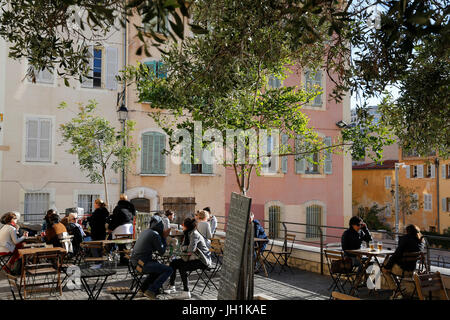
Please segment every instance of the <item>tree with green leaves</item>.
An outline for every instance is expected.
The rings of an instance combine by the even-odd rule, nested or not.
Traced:
[[[170,45],[162,55],[168,77],[159,77],[143,64],[129,67],[124,71],[121,80],[136,84],[140,101],[148,102],[155,110],[149,115],[172,137],[176,129],[184,129],[193,133],[195,121],[201,122],[203,131],[216,130],[224,138],[228,129],[241,134],[251,133],[258,137],[263,130],[276,131],[294,143],[282,143],[280,152],[269,156],[280,157],[295,156],[299,166],[306,162],[318,165],[333,152],[351,151],[358,154],[365,150],[373,150],[375,155],[380,155],[382,146],[392,142],[388,132],[383,128],[367,122],[361,122],[356,126],[343,129],[341,137],[333,141],[320,139],[314,129],[309,126],[309,119],[300,109],[311,102],[324,91],[320,86],[291,86],[275,87],[269,84],[269,79],[284,80],[291,72],[298,72],[299,67],[307,68],[312,79],[323,66],[323,53],[331,46],[325,42],[312,45],[305,26],[303,36],[287,34],[284,25],[295,22],[281,19],[275,13],[283,8],[277,5],[259,10],[250,11],[244,7],[251,4],[247,1],[197,1],[191,12],[193,20],[202,28],[207,29],[208,33],[187,38],[183,42]],[[236,148],[225,150],[225,154],[233,154],[233,163],[221,162],[224,166],[232,165],[239,188],[242,193],[248,191],[253,169],[259,173],[266,159],[258,150],[256,160],[249,157],[257,142],[246,141],[245,146],[245,159],[240,163]],[[328,35],[328,29],[322,26],[316,16],[304,17],[315,28],[314,32],[331,42],[332,36]],[[169,145],[170,152],[179,141],[172,141]],[[314,155],[323,154],[322,160]],[[192,157],[194,163],[199,159]]]
[[[124,130],[118,131],[112,126],[108,120],[94,113],[98,103],[90,99],[89,104],[84,106],[80,103],[78,115],[69,122],[61,125],[60,132],[62,135],[62,143],[66,143],[70,145],[70,149],[66,152],[77,156],[80,169],[85,172],[91,183],[102,183],[104,186],[106,204],[108,201],[108,193],[107,170],[112,169],[117,173],[119,169],[127,168],[127,164],[134,159],[138,148],[130,141],[127,146],[123,144],[124,139],[129,142],[130,135],[134,129],[134,122],[129,120],[126,122]],[[60,109],[68,108],[66,103],[61,103]]]
[[[386,207],[379,207],[376,203],[369,208],[369,207],[358,206],[357,212],[357,216],[361,217],[371,230],[384,230],[391,231],[391,228],[384,222],[382,218],[380,218],[380,214],[384,212],[385,208]]]
[[[423,203],[419,201],[415,195],[418,190],[412,189],[414,188],[399,185],[399,212],[402,218],[402,222],[404,227],[406,227],[406,217],[415,213],[419,209],[423,207]],[[391,208],[393,208],[395,213],[395,196],[392,202]]]
[[[209,34],[211,38],[227,30],[215,29],[229,18],[240,24],[240,28],[229,30],[228,38],[218,39],[217,49],[210,52],[220,58],[246,59],[246,49],[261,41],[273,46],[277,41],[272,41],[272,33],[259,38],[252,38],[251,31],[256,25],[272,24],[277,27],[277,37],[281,35],[288,39],[282,46],[274,49],[296,52],[296,64],[315,69],[320,63],[337,87],[331,95],[339,101],[348,90],[361,96],[363,103],[358,106],[364,111],[366,98],[380,96],[391,86],[399,86],[403,98],[396,101],[393,107],[380,108],[386,120],[385,124],[397,133],[404,148],[415,148],[424,154],[437,150],[448,156],[448,126],[439,126],[449,123],[448,104],[445,99],[438,113],[436,104],[423,103],[424,95],[413,88],[426,88],[427,102],[434,102],[448,91],[449,37],[449,0],[347,0],[172,0],[109,0],[105,1],[81,0],[40,1],[35,0],[1,0],[0,34],[10,45],[9,56],[16,59],[26,58],[31,66],[29,72],[33,80],[35,70],[46,68],[64,78],[68,86],[70,77],[80,80],[88,74],[88,55],[87,42],[104,38],[117,25],[123,25],[134,14],[139,15],[150,28],[146,28],[141,24],[133,25],[142,44],[138,49],[139,53],[150,54],[149,47],[156,46],[164,53],[171,41],[179,43],[187,39],[186,27],[196,35]],[[245,74],[234,68],[234,77],[218,72],[216,79],[220,88],[222,80],[233,81],[238,77],[247,78]],[[427,52],[432,52],[432,59],[426,60]],[[226,55],[236,48],[234,56]],[[427,43],[431,43],[432,51],[427,48]],[[212,65],[209,70],[219,71]],[[424,70],[419,75],[417,70]]]

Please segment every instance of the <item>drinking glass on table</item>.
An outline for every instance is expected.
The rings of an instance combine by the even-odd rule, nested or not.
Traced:
[[[374,242],[372,241],[370,242],[369,243],[369,247],[372,252],[374,249]]]
[[[361,249],[366,249],[367,247],[367,245],[365,241],[364,240],[361,244]]]
[[[377,244],[378,251],[381,251],[382,249],[382,243],[380,240]]]

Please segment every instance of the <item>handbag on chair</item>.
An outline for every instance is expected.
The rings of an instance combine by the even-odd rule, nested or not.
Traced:
[[[342,259],[335,260],[331,262],[331,272],[334,273],[348,273],[352,271],[353,266],[352,259],[349,257],[345,257]]]

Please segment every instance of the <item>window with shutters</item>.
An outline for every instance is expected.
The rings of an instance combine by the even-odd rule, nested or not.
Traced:
[[[390,217],[391,215],[391,204],[389,203],[387,203],[385,207],[384,213],[386,217]]]
[[[93,205],[95,200],[101,197],[100,196],[99,194],[78,194],[77,201],[77,206],[83,208],[85,214],[90,214],[94,211],[94,207]]]
[[[87,77],[83,77],[83,81],[80,87],[87,88],[94,88],[99,89],[103,88],[113,90],[117,90],[117,82],[116,77],[118,74],[118,48],[110,46],[89,46],[88,51],[90,56],[89,61],[89,72]]]
[[[43,70],[38,71],[35,69],[34,68],[35,73],[35,77],[36,83],[45,84],[54,84],[54,80],[55,78],[53,73],[48,70],[49,69],[44,68]],[[29,80],[32,81],[32,80],[29,76]]]
[[[417,210],[418,208],[418,203],[419,205],[418,198],[418,194],[416,193],[411,193],[410,196],[411,197],[410,202],[410,209],[413,210]]]
[[[289,144],[288,139],[289,141],[289,138],[287,134],[283,134],[282,137],[282,149],[280,149],[280,152],[285,153],[287,153]],[[287,173],[288,171],[288,156],[283,156],[281,159],[281,168],[283,173]]]
[[[49,210],[50,200],[50,193],[25,193],[24,202],[24,222],[35,222],[41,224],[47,210]]]
[[[424,210],[427,211],[431,211],[432,209],[432,195],[430,194],[424,194]]]
[[[156,33],[158,33],[167,32],[171,30],[169,19],[169,15],[168,11],[167,11],[164,19],[159,19],[156,16],[149,21],[150,22],[143,23],[144,32],[149,33],[152,31]]]
[[[269,88],[273,89],[280,88],[282,85],[282,81],[278,78],[273,75],[270,75],[269,77],[268,84]]]
[[[277,172],[278,160],[277,162],[278,157],[274,156],[273,153],[275,146],[274,136],[268,135],[267,138],[267,156],[269,161],[266,163],[262,164],[262,171],[265,173],[277,173]]]
[[[193,163],[193,159],[187,159],[185,160],[183,156],[183,152],[181,151],[182,162],[180,166],[181,170],[181,173],[186,174],[213,174],[214,151],[213,149],[209,150],[208,148],[204,148],[204,149],[200,156],[199,163]],[[193,155],[195,151],[191,150],[191,155]]]
[[[30,162],[51,162],[52,152],[52,118],[36,117],[26,117],[26,134],[25,161]]]
[[[308,160],[306,162],[305,173],[308,174],[320,174],[319,165],[319,153],[314,153],[310,155]]]
[[[274,239],[279,238],[280,228],[280,218],[281,210],[280,206],[270,206],[269,209],[269,238]]]
[[[391,176],[385,176],[385,189],[391,189]]]
[[[306,71],[304,75],[305,77],[305,89],[309,91],[323,91],[322,88],[322,71],[318,70],[320,71],[314,72],[310,71]],[[322,106],[322,94],[318,94],[311,103],[312,106]]]
[[[322,216],[323,210],[322,206],[318,205],[311,205],[306,208],[306,238],[319,238],[320,236],[320,232],[318,226],[322,225]]]
[[[414,166],[411,166],[412,173],[411,175],[413,178],[417,178],[418,176],[418,166],[416,165],[412,165]]]
[[[442,212],[450,212],[450,197],[445,197],[447,198],[442,198]]]
[[[147,132],[142,135],[141,174],[165,174],[166,168],[166,157],[164,153],[166,142],[166,135],[162,133],[156,132]]]
[[[150,72],[158,78],[163,79],[163,78],[167,78],[167,70],[164,63],[161,61],[151,60],[153,61],[148,61],[144,62],[144,65],[146,65]]]

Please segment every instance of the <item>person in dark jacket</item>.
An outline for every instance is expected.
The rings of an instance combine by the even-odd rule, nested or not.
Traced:
[[[368,230],[367,226],[361,218],[357,216],[353,216],[349,222],[349,229],[345,230],[341,238],[341,242],[342,248],[345,256],[351,257],[353,265],[360,266],[360,261],[352,254],[347,252],[347,250],[355,250],[360,249],[363,241],[368,242],[372,241],[372,237],[369,230]]]
[[[133,214],[134,206],[130,202],[126,200],[126,195],[122,194],[118,203],[116,207],[114,208],[113,213],[109,218],[108,224],[108,228],[109,232],[112,232],[112,238],[115,239],[116,235],[126,235],[124,234],[133,235]],[[128,265],[128,262],[123,251],[127,248],[125,244],[118,245],[120,253],[120,264],[124,265]]]
[[[95,199],[94,206],[95,210],[92,214],[88,219],[91,230],[91,236],[92,240],[105,240],[106,236],[106,230],[105,225],[109,216],[109,213],[105,203],[100,199]]]
[[[104,201],[100,199],[96,199],[94,202],[94,206],[95,210],[92,214],[88,219],[90,227],[91,241],[99,240],[105,240],[106,236],[106,229],[105,225],[109,216],[109,212]],[[93,248],[91,251],[93,257],[102,257],[101,249]]]
[[[387,273],[392,272],[392,273],[401,275],[403,270],[411,272],[416,269],[416,261],[403,261],[402,257],[406,253],[420,252],[423,251],[424,247],[423,237],[418,226],[410,224],[406,228],[406,235],[399,237],[398,245],[393,255],[389,259],[383,268],[383,272]]]
[[[253,212],[250,212],[250,221],[254,222],[253,223],[254,229],[254,237],[257,238],[264,239],[268,239],[264,229],[259,221],[260,220],[254,219],[254,215]],[[260,251],[264,250],[267,244],[268,243],[263,243],[260,248]]]
[[[402,275],[411,277],[416,267],[417,261],[405,261],[402,259],[405,253],[410,253],[423,251],[424,248],[423,237],[420,231],[419,227],[411,224],[406,227],[406,235],[399,237],[398,245],[394,253],[383,267],[382,272],[386,275],[385,278],[390,289],[394,290],[397,288],[393,277]],[[396,298],[395,292],[391,299]]]
[[[162,239],[167,237],[170,231],[171,230],[163,230],[164,226],[161,217],[157,216],[153,216],[151,219],[149,228],[140,233],[132,252],[131,259],[132,266],[136,266],[140,259],[144,262],[143,272],[150,275],[144,280],[140,289],[150,300],[155,300],[160,288],[162,287],[164,283],[171,275],[173,271],[171,267],[160,263],[156,260],[153,259],[153,252],[157,252],[159,255],[163,255],[166,250],[166,246]]]

